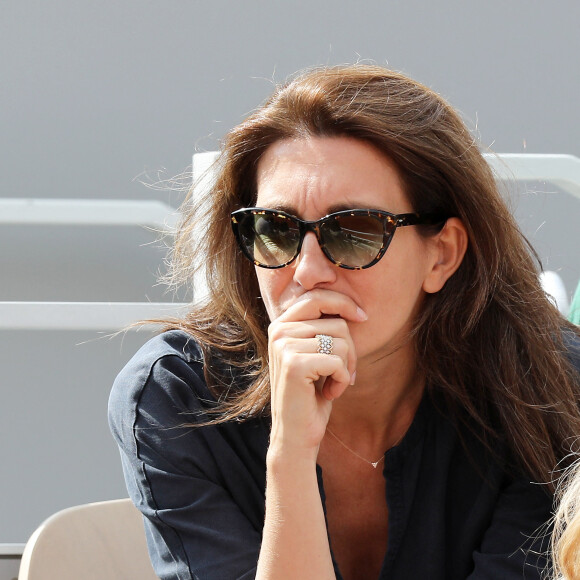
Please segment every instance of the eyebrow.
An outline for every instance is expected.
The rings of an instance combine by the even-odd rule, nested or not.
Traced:
[[[383,209],[381,210],[375,206],[370,206],[366,204],[354,204],[343,203],[339,204],[334,204],[328,207],[325,216],[336,212],[352,210],[356,209],[388,211]],[[270,205],[266,208],[277,211],[281,211],[293,215],[297,217],[301,217],[294,207],[281,203]]]
[[[380,208],[366,204],[347,204],[341,203],[343,204],[334,204],[328,208],[328,213],[333,213],[341,211],[351,210],[355,209],[372,210],[379,210]],[[385,209],[380,211],[386,211]]]
[[[296,215],[297,213],[293,207],[280,203],[279,204],[263,205],[258,206],[258,207],[262,207],[266,209],[270,209],[275,211],[279,211],[291,214],[292,215]]]

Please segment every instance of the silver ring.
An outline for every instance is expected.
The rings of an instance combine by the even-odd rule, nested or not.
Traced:
[[[314,337],[318,340],[318,347],[317,351],[318,353],[330,355],[333,354],[333,337],[329,335],[323,334],[318,334]]]

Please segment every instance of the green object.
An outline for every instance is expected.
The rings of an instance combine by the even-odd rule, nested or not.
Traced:
[[[569,318],[570,321],[575,324],[580,325],[580,281],[577,287],[570,307]]]

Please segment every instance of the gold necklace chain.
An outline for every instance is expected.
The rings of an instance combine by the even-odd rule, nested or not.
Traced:
[[[375,469],[377,468],[380,462],[384,460],[385,454],[382,455],[378,460],[374,462],[367,459],[363,457],[344,443],[331,429],[327,426],[326,430],[331,436],[335,438],[338,443],[340,444],[352,454],[361,460],[370,465]],[[401,437],[393,446],[393,447],[399,443],[403,437]]]

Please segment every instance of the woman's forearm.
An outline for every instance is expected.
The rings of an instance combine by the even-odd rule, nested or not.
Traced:
[[[272,427],[266,463],[267,473],[265,522],[257,571],[258,580],[335,580],[335,575],[331,555],[325,518],[317,480],[316,465],[319,446],[324,436],[332,408],[332,401],[341,396],[351,383],[356,366],[356,356],[347,321],[359,322],[366,319],[366,315],[353,300],[342,293],[315,290],[304,294],[272,321],[268,329]],[[320,338],[323,334],[331,338],[332,352],[321,352]],[[322,318],[325,312],[334,316]]]
[[[266,515],[261,548],[256,578],[260,580],[283,580],[287,579],[316,580],[335,579],[323,508],[318,486],[315,459],[300,457],[294,457],[269,449],[267,465]]]

